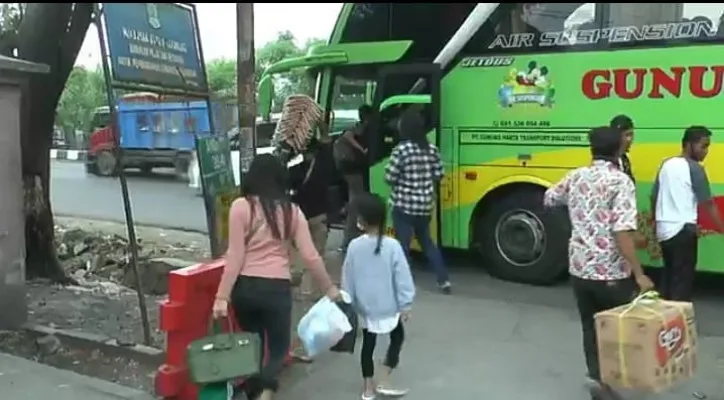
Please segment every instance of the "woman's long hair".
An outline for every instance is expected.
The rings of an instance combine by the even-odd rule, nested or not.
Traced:
[[[251,217],[253,221],[256,203],[260,203],[265,220],[271,231],[273,237],[278,240],[288,239],[291,235],[292,205],[287,192],[288,178],[286,169],[277,158],[270,154],[261,154],[254,158],[247,173],[243,175],[241,188],[242,194],[249,202],[251,209]],[[277,220],[279,207],[282,211],[282,221]]]
[[[414,143],[422,149],[427,149],[430,145],[427,137],[424,120],[420,113],[415,111],[406,110],[399,119],[398,126],[400,133],[400,138],[403,140],[408,140]]]

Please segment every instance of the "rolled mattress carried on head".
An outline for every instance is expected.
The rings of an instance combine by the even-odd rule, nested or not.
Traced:
[[[304,151],[311,137],[316,126],[322,121],[323,115],[323,110],[311,97],[304,95],[291,95],[285,99],[281,115],[272,139],[272,144],[275,148],[276,153],[286,159]]]

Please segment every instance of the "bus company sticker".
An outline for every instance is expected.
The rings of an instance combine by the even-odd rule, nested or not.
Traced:
[[[542,107],[550,108],[554,105],[555,89],[550,78],[550,71],[547,66],[541,65],[536,60],[530,60],[523,69],[512,68],[504,78],[499,90],[498,95],[499,104],[505,108],[511,108],[518,104],[537,104]]]
[[[685,342],[687,331],[687,324],[683,316],[677,316],[676,318],[667,322],[662,326],[657,335],[656,352],[658,362],[660,367],[664,367],[673,359],[678,359],[683,355]]]
[[[495,67],[505,67],[513,65],[515,60],[513,57],[499,56],[473,56],[464,58],[460,63],[460,67],[465,68],[472,68]]]

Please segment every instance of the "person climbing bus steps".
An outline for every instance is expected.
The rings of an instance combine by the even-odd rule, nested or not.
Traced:
[[[429,226],[438,185],[443,177],[443,167],[438,149],[428,142],[424,122],[420,113],[404,113],[398,123],[401,141],[393,150],[386,168],[385,179],[392,189],[390,199],[394,232],[408,256],[413,234],[418,240],[430,266],[436,275],[438,287],[445,294],[451,294],[451,286],[447,269],[440,250],[432,239]]]
[[[365,171],[368,167],[367,149],[369,142],[369,124],[373,111],[372,107],[368,105],[362,105],[358,110],[359,123],[351,130],[346,131],[334,144],[334,157],[337,168],[344,177],[348,190],[348,194],[343,242],[338,251],[345,251],[350,241],[360,234],[356,224],[357,217],[355,205],[355,201],[358,196],[365,192],[365,186],[364,181]]]

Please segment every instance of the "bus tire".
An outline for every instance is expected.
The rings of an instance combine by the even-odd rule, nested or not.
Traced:
[[[514,191],[501,198],[482,204],[483,210],[476,222],[475,231],[478,251],[491,275],[505,280],[538,285],[549,285],[557,283],[564,274],[568,266],[567,248],[570,235],[570,225],[567,214],[564,209],[543,209],[543,189],[523,188]]]

